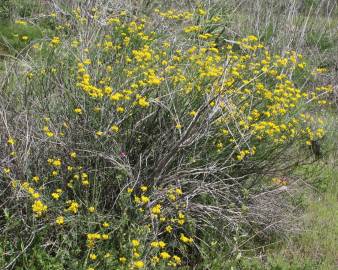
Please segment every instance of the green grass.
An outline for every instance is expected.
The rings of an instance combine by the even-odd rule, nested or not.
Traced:
[[[321,161],[310,165],[303,166],[296,174],[303,179],[306,183],[305,187],[310,186],[310,188],[304,188],[302,199],[303,199],[304,215],[300,217],[301,230],[298,235],[290,233],[289,238],[281,244],[269,251],[269,264],[273,266],[278,266],[281,268],[271,268],[267,267],[267,269],[291,269],[289,270],[300,269],[329,270],[337,269],[338,258],[337,257],[338,235],[338,198],[337,177],[338,173],[337,158],[337,142],[336,132],[337,128],[336,119],[337,111],[327,112],[326,119],[328,131],[325,139],[322,143],[322,150],[324,155]]]
[[[290,233],[289,238],[280,245],[269,251],[268,264],[264,266],[268,269],[294,270],[299,269],[329,270],[337,269],[338,258],[337,257],[338,235],[338,198],[337,177],[338,173],[337,158],[337,140],[336,133],[337,127],[336,120],[337,111],[327,112],[326,120],[328,124],[328,132],[325,140],[322,145],[324,156],[322,160],[316,163],[302,167],[297,173],[312,188],[308,189],[304,189],[303,196],[304,215],[301,218],[301,232],[297,235]]]
[[[306,191],[304,205],[305,209],[304,216],[301,217],[301,232],[297,235],[290,233],[287,239],[271,247],[263,256],[264,260],[261,258],[254,258],[250,256],[236,260],[229,261],[225,263],[221,256],[206,263],[212,269],[224,269],[226,264],[228,269],[239,270],[259,270],[263,269],[270,270],[332,270],[337,269],[337,253],[336,253],[338,242],[338,194],[336,176],[338,173],[338,169],[329,165],[323,170],[328,184],[326,191],[321,193]]]
[[[271,256],[287,265],[289,264],[289,268],[281,268],[284,269],[298,269],[292,268],[292,264],[309,265],[314,267],[308,269],[324,269],[322,270],[336,269],[337,258],[336,249],[338,242],[337,235],[338,237],[338,197],[336,177],[338,169],[328,166],[324,170],[326,181],[328,181],[327,192],[320,194],[307,194],[305,205],[306,209],[302,218],[303,230],[299,236],[291,236],[289,240],[281,247],[281,250],[274,250]]]
[[[322,198],[318,199],[313,198],[312,202],[310,203],[304,218],[305,230],[301,236],[288,244],[283,252],[285,258],[291,261],[296,261],[305,263],[306,261],[310,261],[314,262],[317,268],[325,270],[332,269],[336,269],[336,249],[337,245],[338,225],[337,216],[338,212],[337,203],[337,193],[333,194],[326,194]]]
[[[1,0],[0,7],[0,17],[1,21],[8,20],[9,20],[14,17],[29,17],[41,11],[43,6],[43,1],[37,0]]]
[[[42,38],[43,34],[41,28],[37,26],[33,25],[19,25],[7,23],[8,24],[0,24],[0,45],[4,50],[12,52],[19,51],[23,49],[33,40]],[[28,40],[23,40],[24,36],[28,38]]]

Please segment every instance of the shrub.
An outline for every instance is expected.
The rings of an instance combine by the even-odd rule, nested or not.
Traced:
[[[311,151],[297,149],[310,147],[325,134],[323,121],[304,112],[310,106],[323,106],[327,102],[323,97],[332,90],[330,86],[322,86],[307,92],[295,84],[298,78],[307,67],[300,54],[294,51],[274,55],[253,35],[223,44],[218,42],[222,24],[221,17],[209,15],[203,7],[192,11],[154,10],[153,17],[137,17],[126,11],[100,13],[98,8],[86,9],[77,8],[70,14],[54,14],[57,34],[33,46],[25,67],[19,66],[9,76],[2,98],[2,151],[1,200],[5,210],[1,225],[7,233],[2,236],[4,242],[13,238],[11,245],[18,248],[24,241],[29,248],[30,238],[39,237],[49,255],[53,254],[67,265],[67,261],[78,262],[74,269],[128,269],[147,268],[162,269],[184,265],[198,264],[201,258],[201,246],[217,239],[229,242],[229,253],[247,243],[258,230],[286,228],[280,222],[289,209],[282,192],[291,180],[284,177],[285,173],[311,155]],[[13,224],[14,217],[20,217],[20,224]]]

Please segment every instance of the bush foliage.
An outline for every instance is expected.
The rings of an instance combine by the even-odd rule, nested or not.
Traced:
[[[200,6],[190,10],[154,9],[151,15],[136,15],[127,10],[108,10],[80,5],[72,11],[58,9],[49,15],[49,25],[55,25],[55,34],[33,40],[20,38],[28,47],[28,56],[23,56],[6,72],[1,99],[1,204],[3,208],[0,221],[2,232],[0,245],[5,255],[1,262],[6,268],[25,269],[51,264],[51,269],[162,269],[201,265],[201,261],[212,250],[222,249],[227,256],[241,258],[240,248],[265,231],[279,232],[288,228],[284,218],[295,210],[283,191],[292,191],[293,179],[287,176],[290,170],[320,154],[316,144],[325,136],[325,122],[310,110],[325,107],[333,87],[326,85],[305,88],[299,83],[305,80],[315,81],[326,70],[310,68],[301,54],[291,50],[274,54],[254,35],[236,39],[225,39],[222,30],[225,19]],[[43,251],[37,248],[34,260],[21,255],[37,243],[43,243]],[[16,24],[27,27],[31,23],[20,19]]]

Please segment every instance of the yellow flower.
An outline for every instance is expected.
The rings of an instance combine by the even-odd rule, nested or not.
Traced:
[[[53,137],[54,135],[54,133],[50,131],[49,131],[47,132],[46,133],[47,137]]]
[[[34,192],[32,195],[32,196],[34,199],[38,199],[40,196],[41,195],[37,192]]]
[[[103,134],[103,132],[101,131],[97,131],[95,134],[98,136],[102,136]]]
[[[55,192],[51,194],[53,199],[58,200],[60,198],[60,194],[59,193],[55,193]]]
[[[175,201],[176,200],[176,196],[173,194],[169,194],[168,197],[171,201]]]
[[[41,200],[36,200],[32,206],[32,209],[33,211],[38,217],[42,215],[43,213],[47,211],[48,207],[47,206],[43,204]]]
[[[153,256],[151,259],[152,263],[155,264],[159,262],[160,260],[158,256]]]
[[[192,111],[188,114],[190,114],[190,116],[194,117],[198,114],[197,113],[196,111]]]
[[[74,48],[78,47],[78,46],[80,42],[76,40],[73,40],[71,43],[71,47],[75,47]]]
[[[183,195],[182,189],[178,188],[177,187],[175,191],[176,193],[176,194],[180,196]]]
[[[303,68],[307,65],[304,63],[299,63],[297,66],[301,69],[305,69]]]
[[[202,16],[206,14],[207,13],[206,10],[202,9],[198,9],[197,12],[198,14]]]
[[[108,228],[109,227],[109,223],[105,222],[101,225],[105,228]]]
[[[83,62],[84,65],[90,65],[92,63],[90,59],[85,59]]]
[[[134,201],[139,204],[141,203],[141,199],[137,196],[134,196]]]
[[[186,33],[197,32],[201,30],[201,26],[190,26],[185,28],[184,27],[184,32]]]
[[[97,259],[97,255],[93,253],[92,252],[89,256],[90,259],[92,260],[96,260]]]
[[[77,156],[78,155],[74,152],[71,152],[70,155],[70,157],[75,159]]]
[[[172,256],[168,253],[166,252],[161,252],[160,255],[161,258],[164,259],[168,259]]]
[[[61,160],[59,159],[57,159],[53,161],[52,164],[52,165],[56,167],[60,167],[61,165]]]
[[[132,193],[133,192],[133,188],[128,188],[127,191],[128,193]]]
[[[151,208],[151,212],[156,215],[161,213],[161,205],[158,204],[156,205],[155,206]]]
[[[102,239],[104,240],[108,240],[109,239],[109,235],[107,234],[102,234]]]
[[[112,125],[111,128],[112,131],[116,133],[119,131],[119,127],[116,125]]]
[[[167,227],[166,225],[165,231],[169,233],[171,233],[173,229],[172,226],[168,225]]]
[[[92,206],[88,208],[88,210],[90,213],[94,213],[95,212],[95,208]]]
[[[15,188],[18,186],[19,181],[17,180],[12,180],[11,183],[12,187]]]
[[[166,245],[166,243],[162,241],[155,241],[151,242],[151,247],[158,248],[159,247],[160,248],[164,248]]]
[[[33,194],[35,192],[34,188],[30,187],[28,187],[27,191],[31,194]]]
[[[185,215],[181,212],[179,212],[178,217],[180,219],[184,219],[185,217]]]
[[[30,189],[29,188],[29,183],[28,182],[24,182],[23,184],[22,182],[22,187],[26,190]]]
[[[105,254],[104,257],[105,258],[110,258],[112,256],[111,253],[110,254],[109,252]]]
[[[74,213],[75,215],[78,211],[79,205],[78,203],[74,201],[70,201],[70,204],[68,208],[66,209],[69,211]]]
[[[16,19],[15,24],[23,25],[27,25],[27,22],[23,20],[17,20]]]
[[[180,225],[182,225],[186,222],[185,221],[184,219],[180,219],[176,222]]]
[[[114,101],[118,101],[123,98],[123,94],[117,92],[117,93],[112,94],[110,97],[110,99]]]
[[[136,251],[134,251],[133,256],[136,258],[140,257],[140,254]]]
[[[171,258],[179,265],[181,264],[181,258],[175,255]]]
[[[138,100],[138,104],[142,107],[148,107],[149,106],[149,102],[146,101],[146,98],[142,97]]]
[[[158,244],[160,248],[164,248],[166,245],[166,243],[162,241],[159,241]]]
[[[72,181],[68,183],[67,182],[67,187],[69,187],[71,189],[75,188],[74,187]]]
[[[140,188],[142,192],[145,192],[149,189],[145,186],[141,186]]]
[[[87,239],[90,240],[97,240],[101,239],[101,234],[97,233],[88,233],[87,235]]]
[[[124,264],[127,260],[125,257],[120,257],[119,259],[120,263]]]
[[[39,176],[35,176],[31,179],[33,179],[33,181],[37,183],[37,181],[38,183],[40,179]]]
[[[190,237],[185,236],[182,232],[181,234],[180,239],[183,243],[188,243],[189,244],[193,242],[193,239]]]
[[[15,143],[15,142],[14,138],[10,137],[9,138],[7,141],[7,144],[10,145],[14,145]]]
[[[140,242],[138,240],[134,239],[132,240],[132,244],[134,247],[138,247],[140,244]]]
[[[116,111],[121,113],[125,111],[126,110],[122,107],[120,106],[118,107],[117,107]]]
[[[134,263],[134,267],[138,268],[139,269],[144,267],[144,262],[140,260],[139,261],[135,261]]]
[[[149,197],[142,195],[141,198],[142,203],[148,203],[150,201],[149,198]]]
[[[76,108],[75,107],[74,112],[78,114],[82,114],[82,109],[80,108]]]
[[[64,217],[62,216],[58,216],[56,219],[56,224],[61,225],[65,224],[64,223]]]
[[[53,45],[57,45],[61,42],[59,37],[53,37],[52,41],[51,39],[51,44]]]

